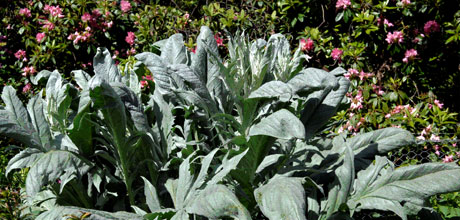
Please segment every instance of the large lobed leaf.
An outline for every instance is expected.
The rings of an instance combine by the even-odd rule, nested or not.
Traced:
[[[428,163],[420,165],[410,166],[394,169],[393,164],[385,158],[377,157],[376,162],[365,170],[358,173],[358,177],[356,181],[355,190],[348,202],[349,207],[353,209],[376,209],[388,211],[392,211],[403,219],[407,219],[407,215],[417,214],[422,208],[426,207],[426,199],[433,195],[451,192],[460,190],[460,181],[451,181],[460,178],[460,167],[453,163]]]

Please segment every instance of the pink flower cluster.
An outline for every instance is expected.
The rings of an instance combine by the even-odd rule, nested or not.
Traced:
[[[214,35],[214,40],[215,38],[218,47],[223,46],[221,47],[225,46],[223,43],[223,38],[220,37],[220,33],[218,33]]]
[[[382,23],[382,19],[380,18],[378,18],[377,21],[378,24],[380,25],[384,24],[382,25],[386,25],[388,27],[393,27],[394,25],[393,23],[389,22],[389,20],[385,18],[383,19],[383,23]]]
[[[440,30],[440,26],[436,21],[432,20],[427,22],[426,22],[424,26],[424,30],[425,34],[429,34],[433,32],[439,32]]]
[[[19,60],[21,60],[25,62],[25,61],[29,61],[28,60],[26,57],[26,51],[19,49],[21,50],[19,50],[13,55]]]
[[[146,76],[142,76],[143,81],[142,79],[140,82],[141,89],[142,87],[143,89],[146,85],[148,88],[148,84],[147,80],[152,81],[153,81],[153,77],[150,75]]]
[[[363,104],[362,106],[363,100],[363,94],[362,90],[359,90],[356,96],[352,98],[351,98],[351,102],[350,109],[353,110],[358,109],[358,110],[363,108]],[[351,97],[351,95],[349,96]]]
[[[425,128],[422,131],[420,135],[415,138],[418,140],[425,140],[425,136],[429,134],[431,132],[432,128],[431,124],[429,125]]]
[[[314,47],[314,43],[312,39],[310,38],[309,38],[306,40],[302,38],[301,40],[300,38],[300,47],[302,51],[311,51]]]
[[[42,23],[40,23],[44,25],[42,27],[47,30],[50,31],[48,30],[53,30],[55,27],[54,23],[50,22],[52,21],[46,20]]]
[[[128,32],[126,38],[125,36],[125,41],[131,46],[133,46],[135,42],[136,37],[134,33],[135,32]]]
[[[334,60],[338,60],[340,63],[341,59],[342,54],[343,56],[343,51],[337,48],[334,48],[331,53],[331,55],[333,59]]]
[[[391,112],[385,115],[385,118],[389,118],[393,115],[401,113],[404,113],[404,116],[402,117],[406,118],[407,117],[407,113],[408,111],[411,115],[414,114],[417,110],[417,109],[412,107],[408,104],[406,105],[399,105],[393,108]]]
[[[84,42],[89,41],[90,38],[92,34],[91,33],[91,29],[90,27],[86,27],[84,32],[80,33],[81,32],[75,32],[74,34],[70,34],[67,38],[69,40],[73,40],[73,44],[78,44],[80,42]]]
[[[131,6],[132,7],[129,1],[123,0],[120,3],[120,7],[123,12],[125,13],[131,10]]]
[[[345,129],[351,132],[353,132],[353,135],[356,135],[359,130],[359,129],[365,122],[365,118],[363,117],[361,117],[359,121],[355,126],[351,125],[350,120],[346,122],[346,124],[339,128],[338,133],[342,133]],[[354,116],[354,113],[349,113],[349,115],[350,119]]]
[[[336,3],[336,8],[339,9],[346,9],[349,5],[350,7],[351,3],[350,0],[338,0]]]
[[[84,22],[86,22],[90,21],[92,17],[91,14],[90,14],[87,12],[85,13],[81,16],[81,20]]]
[[[413,49],[408,49],[410,50],[406,50],[405,55],[404,59],[403,57],[403,62],[405,63],[409,63],[408,62],[413,60],[418,55],[417,50]]]
[[[398,43],[398,44],[403,42],[404,36],[403,38],[403,33],[399,31],[395,31],[393,32],[389,32],[387,35],[386,40],[389,44]]]
[[[31,11],[27,8],[23,8],[19,10],[19,14],[26,17],[31,17]]]
[[[22,92],[24,93],[28,93],[32,88],[32,87],[31,83],[28,83],[23,87]]]
[[[41,43],[46,36],[47,35],[43,32],[41,33],[37,33],[36,35],[36,39],[38,43]]]
[[[23,71],[22,76],[27,77],[28,75],[32,75],[36,73],[36,69],[32,66],[31,67],[27,66],[28,67],[25,67],[21,70]]]
[[[434,104],[439,108],[442,109],[444,104],[442,103],[438,100],[434,100]]]
[[[361,81],[362,81],[371,77],[375,76],[375,74],[371,73],[365,73],[364,71],[358,72],[358,70],[351,68],[349,68],[347,73],[344,74],[344,77],[348,79],[350,79],[354,77],[354,76],[359,77]]]
[[[45,5],[44,10],[45,12],[50,14],[53,17],[62,18],[65,16],[62,14],[62,10],[59,6],[55,6]]]
[[[383,86],[379,86],[374,84],[372,84],[372,86],[374,93],[375,93],[380,96],[384,94],[385,92],[382,90]]]

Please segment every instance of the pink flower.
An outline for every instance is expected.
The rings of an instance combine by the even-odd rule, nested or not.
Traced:
[[[442,109],[444,104],[439,101],[440,100],[435,100],[434,103],[438,108]]]
[[[406,63],[407,63],[412,60],[418,55],[417,50],[413,49],[408,49],[410,50],[406,50],[405,55],[404,59],[403,57],[403,62]]]
[[[430,138],[431,141],[438,142],[440,141],[440,137],[434,134],[432,134]]]
[[[409,0],[401,0],[401,2],[404,6],[407,5],[408,5],[412,2]]]
[[[453,143],[452,146],[455,147],[457,146],[457,143]]]
[[[131,6],[132,7],[129,1],[123,0],[120,3],[121,10],[125,13],[131,10]]]
[[[26,17],[31,17],[31,11],[27,8],[23,8],[19,10],[19,14]]]
[[[142,76],[143,79],[153,81],[153,77],[150,75],[146,75],[148,76]]]
[[[217,43],[217,46],[224,46],[223,41],[224,40],[220,37],[220,33],[218,33],[214,35],[214,37]]]
[[[375,75],[372,73],[366,73],[363,71],[362,70],[359,74],[359,77],[361,81],[363,80],[371,77]]]
[[[353,76],[358,76],[359,73],[358,70],[351,68],[347,70],[349,71],[348,72],[344,74],[344,77],[348,79],[349,79]]]
[[[148,82],[145,80],[141,80],[140,83],[141,88],[144,88],[146,85],[148,88]]]
[[[351,3],[350,0],[338,0],[336,3],[336,8],[339,9],[346,9],[349,5],[350,7]]]
[[[136,38],[135,34],[132,32],[128,32],[126,38],[125,36],[125,41],[130,45],[132,46],[135,42],[135,38]]]
[[[384,19],[384,25],[387,25],[389,27],[393,27],[394,25],[386,19]]]
[[[302,38],[301,40],[300,38],[300,47],[302,51],[310,51],[314,48],[314,44],[313,40],[310,39],[312,38],[309,38],[306,40]]]
[[[448,155],[450,156],[445,156],[443,159],[443,163],[446,163],[453,162],[453,155]]]
[[[128,49],[126,53],[128,56],[133,55],[137,52],[136,51],[135,48],[131,48],[129,51]]]
[[[43,32],[41,33],[37,33],[36,35],[36,39],[38,43],[41,43],[46,36],[47,35]]]
[[[101,16],[102,15],[99,9],[93,9],[92,12],[92,17],[96,18]]]
[[[343,56],[343,51],[337,48],[334,48],[331,53],[331,55],[334,61],[335,60],[339,60],[340,61],[341,59],[342,54]]]
[[[184,16],[184,17],[186,20],[189,19],[190,15],[191,14],[186,13]]]
[[[20,50],[17,51],[14,55],[18,60],[27,61],[26,55],[26,51],[20,49]]]
[[[190,48],[190,50],[192,53],[196,53],[196,51],[197,47],[195,46],[194,48]]]
[[[426,22],[424,26],[424,30],[425,34],[429,34],[433,32],[439,32],[440,30],[440,25],[435,21],[434,20]]]
[[[81,20],[84,22],[86,22],[90,21],[92,17],[91,18],[91,14],[90,14],[86,12],[87,13],[85,13],[81,16]]]
[[[55,17],[62,18],[65,16],[62,14],[62,10],[59,6],[55,6],[45,5],[44,9],[47,14],[48,12],[51,16]]]
[[[31,83],[28,83],[23,87],[22,92],[24,93],[28,93],[31,89],[32,87]]]
[[[53,30],[55,27],[55,25],[51,22],[48,20],[46,20],[43,26],[44,29],[49,30]]]
[[[399,31],[395,31],[393,32],[389,32],[387,35],[386,41],[390,44],[395,43],[397,42],[398,44],[403,42],[403,33]]]
[[[32,74],[36,73],[36,71],[34,67],[32,65],[31,67],[27,66],[28,67],[25,67],[21,70],[23,71],[22,76],[27,77],[29,75],[34,75]]]

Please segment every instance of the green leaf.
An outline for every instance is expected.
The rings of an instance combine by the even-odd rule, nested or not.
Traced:
[[[41,189],[47,183],[56,181],[59,178],[65,173],[75,173],[81,176],[89,170],[90,166],[76,155],[68,151],[53,150],[41,155],[39,158],[38,157],[32,165],[28,173],[26,180],[26,191],[29,199],[32,199]]]
[[[247,220],[251,219],[250,214],[243,205],[239,202],[237,197],[228,188],[223,185],[208,185],[205,189],[201,191],[191,205],[192,206],[187,207],[187,212],[204,216],[211,219],[216,219],[228,216],[237,219],[243,220]]]
[[[110,54],[110,53],[107,48],[97,48],[97,51],[95,56],[94,57],[93,61],[94,71],[96,75],[108,81],[109,82],[121,82],[122,77]]]
[[[273,177],[267,184],[260,187],[255,190],[254,195],[259,206],[263,214],[271,220],[285,219],[288,220],[306,220],[306,198],[304,189],[302,185],[302,178],[284,177]]]
[[[216,184],[221,181],[224,177],[237,167],[241,159],[245,156],[249,149],[246,149],[246,150],[239,154],[234,156],[230,159],[228,159],[229,153],[226,154],[223,160],[221,165],[216,169],[215,174],[212,178],[207,184],[211,185]]]
[[[298,138],[303,139],[305,138],[305,129],[303,125],[298,118],[286,109],[282,109],[264,118],[262,118],[260,122],[252,126],[249,131],[249,136],[264,135],[284,139]]]
[[[290,85],[294,93],[311,93],[311,92],[327,88],[336,88],[339,86],[338,81],[332,74],[320,69],[312,68],[308,68],[303,70],[297,75],[288,81],[288,85]]]
[[[143,177],[142,178],[144,181],[144,196],[145,194],[147,204],[151,212],[155,212],[161,209],[160,201],[158,197],[157,192],[155,188],[148,180]]]
[[[352,195],[348,203],[349,207],[358,211],[362,209],[376,209],[386,211],[392,211],[403,219],[407,219],[407,215],[417,214],[422,208],[426,207],[426,199],[433,195],[457,191],[460,191],[460,182],[451,180],[460,178],[460,167],[453,163],[427,163],[420,165],[410,166],[394,169],[394,165],[385,158],[377,157],[376,164],[370,166],[365,170],[359,171],[356,183],[356,189]]]

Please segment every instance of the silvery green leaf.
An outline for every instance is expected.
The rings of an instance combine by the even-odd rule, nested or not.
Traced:
[[[16,95],[16,90],[11,86],[5,86],[3,89],[2,96],[1,94],[2,99],[5,104],[5,110],[7,110],[7,116],[8,114],[10,120],[27,131],[33,131],[33,127],[26,109],[23,104]],[[2,111],[4,115],[6,112]]]
[[[308,92],[308,93],[329,87],[332,88],[337,88],[339,85],[337,79],[331,74],[323,70],[314,68],[309,68],[302,70],[299,74],[295,76],[287,82],[291,87],[293,91],[297,93],[302,92]]]
[[[165,187],[168,192],[170,195],[172,199],[173,203],[176,208],[178,207],[177,197],[178,183],[178,179],[168,179],[165,184]]]
[[[145,52],[135,55],[135,58],[141,62],[149,69],[152,74],[155,81],[155,90],[159,89],[163,95],[168,94],[172,92],[172,88],[175,88],[175,85],[173,85],[173,80],[168,72],[167,66],[161,57],[153,53],[148,52]]]
[[[104,115],[104,119],[114,138],[115,144],[117,148],[123,148],[125,142],[126,128],[126,115],[124,105],[121,99],[111,86],[99,76],[91,79],[89,83],[90,91],[90,96],[95,108],[99,108]],[[124,149],[117,149],[120,151],[124,151]]]
[[[27,109],[33,125],[36,132],[35,134],[38,135],[38,139],[39,139],[41,144],[45,149],[49,149],[51,144],[51,134],[49,126],[47,121],[45,118],[44,112],[43,101],[39,94],[30,99],[28,105],[27,104]]]
[[[144,218],[137,214],[125,212],[118,212],[112,213],[104,211],[68,206],[57,206],[57,207],[42,213],[35,220],[64,220],[69,218],[69,215],[80,217],[86,213],[90,214],[84,220],[115,220],[124,219],[137,220],[141,220]]]
[[[238,165],[241,160],[246,154],[248,152],[249,148],[239,154],[234,156],[230,159],[228,159],[228,152],[225,156],[223,160],[221,165],[216,169],[215,174],[212,178],[207,184],[211,185],[216,184],[222,180],[226,175],[230,173],[230,171],[236,169]]]
[[[190,160],[193,155],[194,157],[194,154],[192,154],[186,158],[181,164],[179,168],[179,177],[177,183],[177,188],[175,202],[175,207],[176,209],[180,209],[185,208],[187,195],[195,193],[190,190],[194,181],[194,177],[190,172]]]
[[[62,175],[67,172],[74,173],[78,173],[80,176],[87,172],[90,166],[80,158],[74,154],[67,151],[53,150],[43,154],[38,158],[35,161],[30,168],[26,180],[26,192],[30,199],[34,197],[41,189],[47,183],[56,181]]]
[[[26,148],[17,154],[12,158],[9,161],[7,167],[6,166],[5,176],[7,176],[10,171],[14,169],[20,169],[32,166],[32,164],[44,153],[34,148]]]
[[[250,94],[248,98],[277,98],[281,101],[286,102],[292,97],[293,93],[291,87],[287,84],[283,82],[279,81],[271,81],[269,82],[264,84]]]
[[[347,202],[351,193],[352,192],[355,178],[354,155],[352,149],[347,145],[342,147],[345,148],[341,156],[343,162],[341,166],[335,170],[335,174],[336,180],[331,184],[332,188],[329,192],[328,197],[326,210],[327,210],[327,218],[335,214],[338,210],[341,205]]]
[[[46,85],[46,100],[48,105],[47,108],[47,112],[51,127],[56,126],[62,127],[64,125],[67,118],[67,112],[71,104],[72,98],[69,94],[69,90],[71,89],[70,84],[66,83],[57,70],[54,70],[51,74]]]
[[[288,220],[306,220],[306,197],[301,178],[287,177],[276,177],[271,179],[268,183],[256,189],[254,193],[255,198],[263,214],[271,220],[285,219]]]
[[[353,149],[355,156],[356,169],[365,169],[374,159],[375,155],[382,155],[399,148],[405,146],[412,144],[415,140],[413,135],[408,131],[403,129],[397,128],[386,128],[360,134],[346,140],[347,144]]]
[[[147,213],[147,212],[136,206],[132,205],[131,207],[137,215],[143,216],[149,213]]]
[[[306,137],[308,139],[314,136],[317,130],[319,129],[329,121],[332,116],[334,116],[343,98],[348,91],[350,84],[349,80],[341,76],[338,81],[339,86],[337,90],[331,90],[316,108],[315,107],[314,113],[310,116],[308,121],[305,123]],[[310,108],[312,107],[307,105],[306,108]]]
[[[274,164],[277,164],[279,161],[284,155],[285,154],[273,154],[265,157],[261,163],[257,168],[256,173],[260,173],[261,172],[266,168]]]
[[[185,46],[184,43],[182,34],[174,34],[167,39],[165,43],[161,49],[161,58],[166,62],[169,64],[186,64],[187,62],[187,51]]]
[[[299,119],[292,113],[285,109],[282,109],[264,118],[262,118],[260,122],[252,126],[249,131],[249,136],[264,135],[284,139],[298,138],[303,139],[305,138],[305,129],[303,125]]]
[[[201,167],[197,177],[196,178],[191,188],[190,187],[190,192],[192,193],[199,188],[204,184],[205,180],[208,176],[208,170],[212,161],[212,160],[219,149],[220,148],[216,148],[203,158],[201,162]]]
[[[91,77],[89,74],[82,70],[75,70],[70,73],[73,75],[74,79],[79,87],[83,89],[84,90],[88,89],[88,83],[91,78]]]
[[[34,130],[27,130],[24,128],[20,126],[14,121],[12,121],[10,116],[11,112],[4,110],[0,110],[0,134],[1,134],[19,141],[23,143],[28,147],[44,150],[41,145],[37,135],[36,135]]]
[[[200,192],[191,205],[187,207],[187,212],[204,216],[211,219],[216,219],[228,216],[240,220],[247,220],[251,219],[250,214],[245,207],[241,204],[236,196],[228,188],[223,185],[209,185],[204,189]]]
[[[336,68],[331,71],[330,70],[330,74],[334,75],[335,76],[341,76],[345,73],[347,73],[347,70],[346,70],[341,67],[338,67]]]
[[[40,81],[48,79],[48,78],[51,74],[53,72],[51,72],[47,70],[43,70],[41,71],[36,75],[34,75],[30,76],[30,77],[32,84],[37,85]]]
[[[407,219],[407,215],[417,214],[422,208],[426,207],[426,199],[433,195],[457,191],[460,191],[460,182],[451,180],[460,178],[460,167],[453,163],[427,163],[419,165],[401,167],[395,170],[392,163],[385,158],[377,157],[376,163],[371,165],[365,170],[359,171],[356,183],[356,189],[348,202],[349,207],[356,210],[369,209],[375,209],[394,212],[403,219]]]
[[[145,194],[147,204],[151,212],[155,212],[161,209],[160,200],[159,200],[157,192],[155,188],[148,180],[143,177],[142,178],[144,181],[144,196]]]
[[[110,54],[110,53],[107,48],[97,48],[97,51],[95,56],[94,57],[93,62],[94,70],[95,74],[103,78],[109,82],[121,82],[122,78],[122,77]]]

